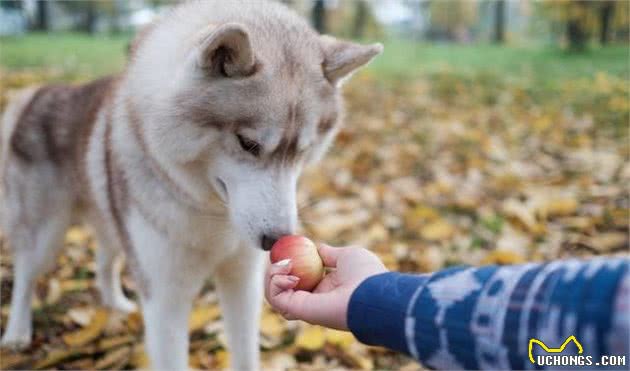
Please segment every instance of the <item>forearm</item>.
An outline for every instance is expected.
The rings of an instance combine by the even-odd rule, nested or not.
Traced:
[[[628,260],[609,260],[584,262],[571,261],[503,267],[451,268],[431,275],[417,276],[388,273],[372,277],[362,283],[352,296],[348,311],[348,325],[358,339],[369,344],[385,346],[409,354],[433,368],[525,368],[529,362],[528,345],[530,339],[535,338],[548,343],[548,347],[558,347],[568,336],[575,335],[584,348],[584,355],[627,354],[628,342],[627,296],[628,292]]]

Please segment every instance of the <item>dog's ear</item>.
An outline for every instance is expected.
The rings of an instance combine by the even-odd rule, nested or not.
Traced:
[[[379,43],[364,45],[341,40],[335,38],[324,34],[321,38],[323,47],[324,59],[322,66],[325,77],[333,84],[337,85],[352,73],[372,60],[372,59],[383,51],[383,45]]]
[[[208,30],[202,37],[198,48],[197,63],[199,67],[212,73],[220,74],[229,77],[241,77],[250,75],[254,71],[255,63],[255,58],[248,32],[244,25],[237,23],[227,23],[214,27]]]

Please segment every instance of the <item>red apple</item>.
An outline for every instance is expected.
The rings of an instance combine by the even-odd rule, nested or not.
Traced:
[[[297,290],[302,290],[309,291],[313,290],[322,279],[324,274],[324,268],[323,263],[316,246],[311,240],[305,237],[296,235],[289,235],[281,238],[273,245],[270,254],[271,263],[275,263],[285,259],[290,259],[292,267],[290,274],[296,276],[300,279],[296,287]]]

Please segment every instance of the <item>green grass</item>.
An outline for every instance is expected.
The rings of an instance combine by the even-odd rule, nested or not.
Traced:
[[[9,70],[20,70],[36,68],[59,70],[67,74],[94,76],[102,75],[121,70],[124,63],[126,48],[130,35],[108,36],[93,37],[85,34],[69,33],[30,33],[22,36],[0,38],[0,66]]]
[[[543,82],[592,77],[598,72],[603,72],[625,79],[630,78],[630,68],[628,63],[629,51],[628,46],[613,46],[591,50],[581,54],[573,54],[550,48],[521,48],[490,45],[428,44],[401,40],[390,40],[385,42],[385,53],[377,58],[368,69],[378,76],[395,79],[449,72],[459,75],[494,74],[511,79]],[[57,69],[67,74],[94,76],[119,71],[125,61],[125,49],[131,35],[105,36],[92,36],[75,33],[30,33],[24,36],[0,38],[0,66],[10,71],[37,68]]]
[[[391,77],[404,78],[409,76],[433,74],[440,72],[452,72],[456,74],[495,74],[516,79],[526,79],[532,81],[561,80],[592,77],[598,72],[603,72],[626,79],[630,78],[629,55],[630,49],[626,46],[611,46],[604,48],[594,49],[578,54],[550,48],[520,48],[508,46],[484,45],[431,44],[398,40],[385,41],[385,52],[371,64],[370,69],[376,73]]]

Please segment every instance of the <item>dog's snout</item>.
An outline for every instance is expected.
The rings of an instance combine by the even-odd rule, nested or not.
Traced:
[[[261,248],[266,251],[270,251],[272,247],[277,241],[281,236],[280,235],[270,234],[263,234],[261,238]]]

